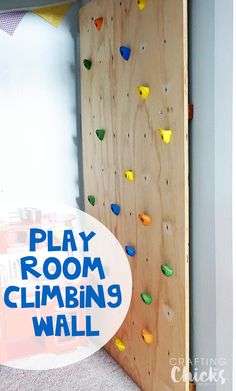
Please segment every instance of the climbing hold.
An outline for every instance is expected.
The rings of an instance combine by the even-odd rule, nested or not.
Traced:
[[[161,264],[161,269],[163,273],[164,274],[166,275],[164,276],[171,277],[174,275],[174,272],[168,265],[164,264],[162,266]]]
[[[144,303],[148,305],[152,304],[152,297],[146,293],[142,292],[144,293],[141,293],[141,297]]]
[[[150,216],[143,213],[144,214],[139,214],[138,216],[141,223],[146,226],[150,224],[151,222],[151,218]]]
[[[111,209],[113,213],[117,216],[120,214],[120,205],[116,204],[111,204]]]
[[[87,59],[84,59],[83,62],[84,65],[87,70],[90,70],[92,66],[92,61]]]
[[[145,327],[142,331],[142,336],[144,340],[147,344],[149,344],[153,343],[153,336]]]
[[[89,203],[93,206],[95,205],[95,197],[93,195],[89,195],[88,198]]]
[[[162,140],[165,144],[169,144],[171,140],[172,136],[172,131],[170,130],[159,129],[160,136]]]
[[[124,173],[125,177],[128,181],[133,181],[134,179],[134,172],[130,170],[126,170]]]
[[[96,136],[97,134],[98,139],[102,141],[104,139],[105,135],[105,130],[101,129],[97,129],[96,132]]]
[[[143,10],[146,4],[146,0],[137,0],[137,4],[139,9],[142,10]]]
[[[94,23],[98,31],[100,31],[102,27],[103,21],[103,17],[98,17],[100,18],[95,19]]]
[[[132,257],[136,255],[136,251],[135,250],[132,246],[126,245],[125,249],[127,254]]]
[[[142,100],[146,100],[148,97],[150,93],[150,88],[147,86],[139,86],[137,87],[138,93],[139,95]]]
[[[129,60],[131,52],[131,49],[129,47],[121,46],[120,49],[120,53],[123,59],[127,61]]]
[[[115,344],[118,350],[122,352],[123,351],[127,348],[126,347],[122,340],[118,338],[115,339]]]

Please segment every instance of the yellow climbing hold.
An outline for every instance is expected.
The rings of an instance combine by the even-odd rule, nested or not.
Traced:
[[[118,350],[122,352],[123,351],[127,348],[126,347],[122,340],[118,338],[115,339],[115,344]]]
[[[145,327],[142,331],[142,336],[144,340],[147,344],[149,344],[153,343],[153,336]]]
[[[147,86],[138,86],[137,89],[139,95],[142,100],[146,100],[148,97],[150,93],[150,88]]]
[[[134,172],[130,170],[126,170],[124,173],[125,178],[129,181],[134,181]]]
[[[137,4],[139,9],[142,10],[143,10],[146,4],[146,0],[137,0]]]
[[[162,140],[165,144],[169,144],[171,140],[172,136],[172,131],[170,130],[159,129],[159,133]]]

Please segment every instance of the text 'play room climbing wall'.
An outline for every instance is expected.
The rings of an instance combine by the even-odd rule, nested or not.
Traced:
[[[81,58],[81,88],[83,155],[85,210],[102,222],[115,234],[126,252],[129,259],[133,277],[133,294],[130,310],[120,330],[107,346],[107,350],[144,391],[155,391],[188,390],[188,383],[174,383],[171,377],[172,363],[178,363],[182,372],[183,360],[188,365],[188,305],[188,132],[187,59],[187,19],[186,0],[94,0],[80,10]]]

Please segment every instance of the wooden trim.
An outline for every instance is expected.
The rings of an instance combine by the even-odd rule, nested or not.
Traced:
[[[194,105],[193,104],[189,104],[188,107],[188,119],[191,120],[193,119],[194,113]]]

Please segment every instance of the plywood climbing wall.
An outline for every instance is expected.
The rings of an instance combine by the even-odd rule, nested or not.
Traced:
[[[188,390],[188,383],[174,383],[171,379],[171,363],[185,360],[188,369],[189,344],[188,325],[188,140],[187,31],[186,0],[139,0],[139,4],[134,0],[94,0],[80,10],[81,58],[81,84],[84,181],[86,211],[101,221],[112,230],[123,246],[137,253],[129,258],[133,276],[133,295],[130,310],[120,330],[108,345],[107,350],[144,391],[155,391]],[[119,215],[114,214],[111,209],[111,203],[121,206]],[[116,338],[120,339],[126,348],[119,350],[115,344]],[[147,214],[147,226],[140,221],[139,214]],[[123,50],[123,58],[120,52],[120,45],[129,48],[131,52]],[[168,265],[168,269],[161,270],[162,265]],[[138,86],[149,87],[137,91]],[[123,174],[129,170],[128,178]],[[146,328],[146,342],[143,334]],[[95,132],[100,129],[105,132]]]

